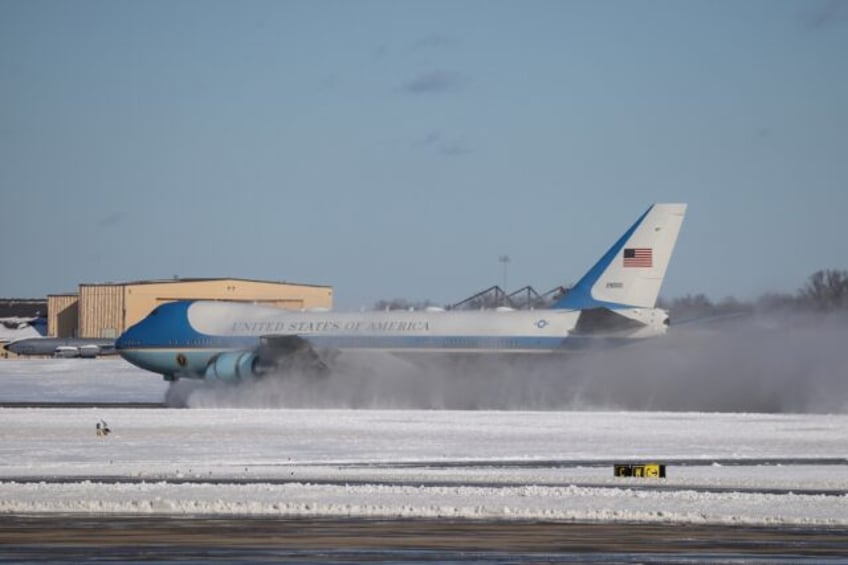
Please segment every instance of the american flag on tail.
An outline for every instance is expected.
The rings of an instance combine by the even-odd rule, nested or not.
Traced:
[[[652,261],[652,248],[625,248],[623,256],[623,267],[649,268],[653,266]]]

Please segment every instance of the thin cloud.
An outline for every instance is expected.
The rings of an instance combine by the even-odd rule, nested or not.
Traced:
[[[435,70],[422,73],[405,82],[402,86],[402,90],[408,93],[415,94],[421,94],[440,93],[456,91],[461,88],[463,81],[463,77],[457,72],[442,70]]]
[[[448,156],[460,156],[471,153],[471,149],[461,140],[456,140],[458,141],[444,143],[438,146],[438,150],[441,155]]]
[[[122,223],[128,216],[128,212],[124,211],[117,211],[102,217],[96,222],[99,227],[106,228],[113,227]]]
[[[440,155],[453,157],[468,154],[471,150],[462,138],[448,138],[438,131],[434,131],[429,133],[413,145],[436,151]]]
[[[391,46],[389,43],[382,43],[376,46],[372,51],[373,58],[377,60],[381,60],[393,55],[396,56],[406,57],[428,51],[443,51],[456,49],[460,45],[460,41],[455,37],[443,34],[433,33],[416,38],[410,42],[406,42],[400,45]]]
[[[442,34],[434,33],[422,37],[414,41],[411,46],[412,50],[447,48],[452,48],[458,45],[458,40],[454,37]]]
[[[389,54],[389,46],[384,43],[377,46],[373,51],[373,57],[378,60],[383,59]]]
[[[841,25],[848,23],[848,2],[841,0],[827,0],[829,1],[808,4],[807,8],[801,16],[804,26],[808,29],[817,31]]]

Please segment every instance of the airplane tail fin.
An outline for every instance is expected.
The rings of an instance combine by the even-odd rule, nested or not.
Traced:
[[[686,211],[686,204],[653,204],[581,279],[578,283],[552,306],[558,309],[577,309],[600,308],[617,309],[638,307],[643,308],[654,308]]]

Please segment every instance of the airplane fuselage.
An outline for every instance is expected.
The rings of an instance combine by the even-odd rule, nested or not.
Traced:
[[[259,305],[223,302],[181,302],[162,305],[150,316],[126,332],[116,344],[122,356],[136,365],[162,374],[191,373],[202,374],[212,358],[221,353],[258,347],[261,337],[269,335],[297,335],[316,349],[353,350],[375,349],[388,352],[509,353],[537,353],[560,350],[576,325],[580,312],[564,310],[435,312],[429,311],[295,312]]]

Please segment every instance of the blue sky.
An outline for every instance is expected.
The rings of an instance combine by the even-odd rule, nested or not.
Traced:
[[[652,201],[683,201],[691,205],[662,294],[669,298],[691,293],[752,298],[765,291],[794,291],[818,268],[848,269],[848,1],[567,2],[515,1],[44,2],[0,0],[0,240],[4,244],[0,297],[35,297],[75,290],[78,283],[180,277],[232,277],[332,284],[341,310],[395,297],[449,303],[503,280],[499,255],[509,254],[509,287],[531,284],[541,290],[574,282]]]

